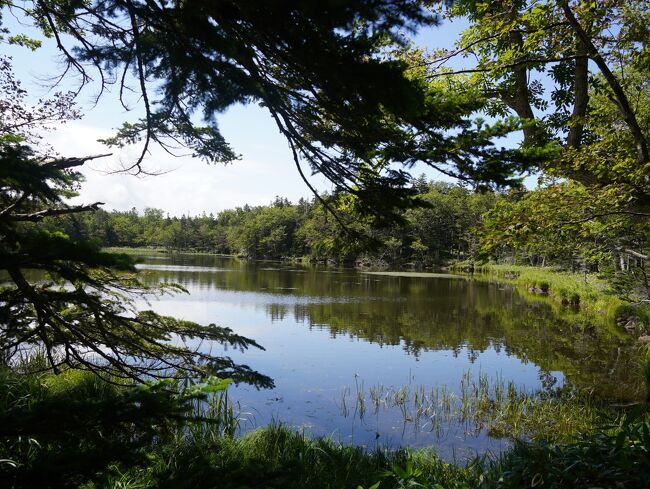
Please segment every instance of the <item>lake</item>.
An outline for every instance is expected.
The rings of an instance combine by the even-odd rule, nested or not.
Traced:
[[[229,395],[240,415],[243,432],[277,421],[312,436],[330,436],[338,441],[371,447],[432,446],[447,460],[468,458],[477,453],[498,452],[509,446],[509,440],[490,437],[486,428],[450,413],[450,404],[461,402],[468,392],[485,385],[502,386],[532,393],[570,385],[590,389],[611,399],[634,399],[641,393],[629,337],[614,328],[596,324],[572,310],[558,311],[558,306],[545,299],[521,294],[509,286],[454,275],[398,274],[376,274],[347,269],[332,269],[267,262],[249,262],[227,257],[204,255],[164,254],[140,257],[139,267],[145,282],[177,282],[190,293],[163,297],[150,303],[155,311],[204,324],[213,323],[232,328],[236,333],[255,339],[266,350],[226,351],[227,356],[273,378],[276,388],[262,390],[246,385],[231,386]],[[201,349],[223,355],[223,346],[201,345]]]

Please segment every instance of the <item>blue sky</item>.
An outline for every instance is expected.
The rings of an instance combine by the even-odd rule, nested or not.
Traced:
[[[159,148],[153,149],[146,161],[146,170],[163,172],[162,175],[143,177],[121,174],[106,174],[110,170],[119,167],[121,161],[131,161],[137,153],[137,147],[115,152],[111,157],[94,161],[84,169],[86,181],[77,200],[85,202],[103,201],[106,209],[126,210],[134,207],[141,210],[147,207],[161,208],[172,215],[210,213],[237,206],[267,204],[278,194],[296,202],[300,197],[311,198],[311,193],[298,175],[286,142],[265,110],[255,105],[242,106],[238,105],[230,108],[218,118],[219,127],[226,139],[242,159],[230,165],[209,165],[202,161],[188,157],[171,157]],[[106,153],[107,149],[96,140],[108,136],[124,121],[137,119],[137,112],[125,112],[114,93],[105,94],[97,105],[93,102],[97,89],[89,85],[81,94],[78,104],[84,115],[83,119],[65,124],[48,134],[48,140],[60,154],[67,156],[75,156]],[[2,54],[13,56],[15,71],[32,98],[46,97],[50,91],[48,78],[60,71],[56,49],[51,40],[45,40],[43,47],[35,52],[4,45]],[[443,21],[441,25],[421,31],[415,40],[418,44],[432,48],[451,48],[466,23]],[[317,174],[309,179],[319,191],[331,190],[331,185]],[[12,31],[20,30],[29,34],[32,30],[18,24],[16,19],[5,16],[4,21]],[[440,175],[423,165],[412,169],[413,174],[425,173],[432,179],[445,179]],[[66,85],[72,87],[75,80],[67,80]]]

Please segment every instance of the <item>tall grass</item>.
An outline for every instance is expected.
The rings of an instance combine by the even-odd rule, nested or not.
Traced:
[[[196,398],[192,400],[194,417],[188,423],[187,429],[183,428],[179,434],[182,437],[186,436],[206,440],[216,440],[225,437],[233,437],[242,432],[246,428],[255,427],[255,418],[252,411],[244,411],[239,401],[233,402],[230,398],[227,389],[211,393],[205,397]]]
[[[340,407],[342,416],[358,417],[362,422],[367,415],[378,417],[380,412],[391,411],[398,412],[405,429],[409,424],[416,431],[434,432],[438,438],[444,437],[451,426],[462,426],[466,432],[478,433],[485,432],[490,436],[514,440],[529,439],[542,439],[554,441],[565,440],[579,432],[588,432],[596,426],[604,411],[602,402],[592,398],[588,393],[567,388],[544,391],[527,391],[517,388],[514,382],[506,382],[498,377],[491,382],[484,372],[475,377],[467,371],[462,377],[458,391],[451,390],[447,385],[432,387],[404,385],[397,388],[378,384],[364,391],[362,383],[358,385],[353,397],[348,387],[342,391]]]
[[[218,487],[223,488],[374,488],[385,489],[408,487],[434,488],[587,487],[643,487],[650,477],[650,426],[647,413],[640,419],[622,418],[620,423],[557,443],[543,441],[520,444],[497,460],[478,458],[465,465],[449,464],[439,459],[432,448],[418,451],[377,449],[371,452],[326,438],[314,439],[275,424],[238,437],[233,435],[241,418],[223,390],[199,404],[179,405],[169,391],[156,386],[115,386],[85,372],[67,372],[62,375],[18,373],[0,369],[0,479],[0,486],[20,488],[56,487],[133,489]],[[355,401],[348,404],[351,411],[363,396],[364,414],[392,403],[402,406],[407,417],[425,416],[431,408],[471,418],[502,405],[498,411],[506,414],[511,407],[517,413],[527,401],[507,383],[488,383],[486,377],[464,377],[462,390],[452,399],[451,392],[440,390],[436,399],[430,391],[408,386],[388,391],[376,385],[366,391],[362,382],[356,383]],[[544,419],[534,404],[524,410],[529,417]],[[556,417],[562,414],[553,407],[550,412]],[[505,426],[512,431],[514,417]],[[188,399],[194,399],[191,387]]]
[[[241,437],[207,440],[199,438],[186,439],[184,443],[174,447],[164,446],[147,476],[151,487],[171,487],[180,489],[202,487],[237,488],[316,488],[331,489],[369,487],[382,479],[381,488],[398,487],[397,480],[386,476],[393,466],[404,467],[410,461],[417,464],[424,480],[447,487],[465,487],[467,469],[441,462],[432,450],[414,452],[404,449],[395,451],[379,450],[368,452],[359,447],[340,444],[329,438],[312,439],[279,425],[273,425],[251,432]]]
[[[620,487],[631,488],[644,488],[650,474],[648,417],[640,420],[623,419],[615,429],[575,437],[563,444],[540,442],[518,444],[512,451],[496,459],[477,458],[462,466],[442,462],[431,448],[414,451],[406,449],[365,451],[357,447],[339,444],[329,438],[311,439],[278,425],[256,430],[240,438],[223,438],[211,441],[195,439],[176,446],[164,446],[152,453],[152,463],[146,472],[119,473],[120,479],[132,482],[134,487],[187,488],[203,487],[236,488],[310,488],[318,489],[361,488],[387,489],[413,487],[434,489],[551,487],[556,488]]]
[[[584,313],[609,319],[614,319],[618,309],[624,303],[611,290],[607,282],[592,274],[561,272],[543,268],[518,265],[490,264],[480,264],[474,266],[474,279],[511,283],[526,291],[531,291],[541,295],[546,295],[558,304],[577,307]],[[450,266],[454,270],[462,270],[464,265],[460,263]]]

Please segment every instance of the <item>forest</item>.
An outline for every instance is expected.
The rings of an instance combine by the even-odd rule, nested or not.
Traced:
[[[646,268],[649,257],[650,11],[646,1],[522,0],[371,0],[272,2],[132,0],[30,1],[0,0],[0,43],[9,53],[0,54],[0,482],[3,487],[316,487],[331,488],[646,487],[650,474],[650,279]],[[267,352],[263,343],[207,316],[158,312],[155,302],[169,296],[184,297],[196,283],[151,279],[124,248],[164,250],[163,259],[196,252],[239,256],[254,264],[259,260],[303,260],[307,278],[310,264],[355,267],[398,275],[357,275],[349,282],[331,279],[327,291],[364,283],[364,292],[329,299],[364,315],[354,324],[345,323],[344,309],[322,301],[293,308],[313,329],[328,328],[333,343],[337,328],[373,347],[403,345],[407,355],[433,352],[447,335],[420,328],[419,317],[443,315],[400,310],[400,325],[387,320],[394,309],[367,292],[382,283],[397,306],[438,300],[422,291],[469,292],[449,310],[447,328],[476,324],[490,331],[506,331],[501,338],[469,332],[453,341],[453,359],[466,347],[473,366],[479,350],[540,366],[537,392],[517,391],[514,381],[489,389],[485,379],[471,385],[463,373],[459,420],[471,419],[509,442],[499,454],[479,453],[464,462],[442,458],[433,444],[422,449],[357,446],[274,423],[244,433],[229,394],[244,384],[256,391],[279,388],[277,380],[249,360]],[[218,120],[229,108],[244,105],[263,107],[289,151],[289,161],[314,197],[293,203],[279,196],[267,206],[245,206],[197,216],[168,216],[165,209],[102,210],[102,202],[83,203],[85,168],[119,152],[121,166],[107,172],[155,177],[152,150],[216,165],[237,163],[241,156],[221,132]],[[107,100],[123,117],[102,142],[105,154],[56,153],[49,135]],[[34,81],[15,74],[45,49],[57,56],[58,69],[48,73],[46,95],[36,95]],[[617,383],[635,386],[623,394],[607,395],[588,383],[599,375],[579,370],[582,364],[628,377]],[[451,49],[418,42],[418,33],[433,33],[451,23],[463,26]],[[437,271],[451,268],[460,274],[439,289],[402,270]],[[257,269],[255,277],[277,272],[277,295],[298,293],[282,281],[295,270]],[[518,287],[541,297],[524,305],[511,291]],[[446,178],[437,183],[414,172],[423,165]],[[327,179],[333,190],[318,193],[309,175]],[[402,389],[391,398],[409,422]],[[355,372],[357,412],[366,410]],[[271,303],[276,317],[285,316],[286,303]],[[527,338],[514,349],[507,344],[515,334]],[[510,315],[522,310],[521,324]]]
[[[171,217],[160,209],[146,208],[141,214],[135,209],[125,212],[99,210],[95,212],[68,216],[54,221],[45,219],[41,225],[55,230],[60,229],[75,239],[95,240],[102,247],[163,249],[168,251],[201,252],[231,255],[254,260],[302,260],[307,262],[364,267],[373,269],[402,268],[419,270],[452,266],[463,269],[493,264],[537,267],[556,272],[588,273],[608,279],[618,295],[633,303],[650,298],[650,283],[646,280],[645,255],[647,234],[643,223],[634,216],[615,214],[585,226],[582,217],[587,210],[567,205],[559,213],[557,195],[568,199],[587,198],[570,194],[577,191],[564,183],[533,190],[518,189],[506,192],[484,192],[471,190],[455,184],[429,181],[422,175],[412,183],[417,204],[401,213],[390,225],[378,226],[351,211],[337,211],[349,224],[346,228],[335,220],[319,200],[300,200],[296,205],[279,196],[267,206],[245,206],[208,215]],[[319,196],[337,205],[345,196]]]
[[[315,198],[310,201],[301,200],[296,205],[278,196],[269,206],[243,207],[219,212],[215,215],[168,217],[163,210],[147,208],[140,214],[134,209],[128,212],[102,211],[74,216],[52,224],[53,228],[62,226],[67,235],[77,238],[96,239],[102,247],[143,247],[164,248],[171,251],[198,251],[234,255],[252,259],[278,259],[305,258],[318,261],[333,261],[351,264],[362,257],[394,266],[403,263],[416,262],[421,266],[442,265],[450,259],[473,259],[478,252],[478,230],[483,224],[482,215],[492,207],[496,198],[494,194],[477,194],[458,186],[440,183],[428,183],[424,177],[417,183],[417,196],[423,203],[421,208],[407,210],[400,216],[401,222],[388,227],[377,228],[359,218],[352,229],[342,227]],[[354,215],[346,218],[352,223]]]

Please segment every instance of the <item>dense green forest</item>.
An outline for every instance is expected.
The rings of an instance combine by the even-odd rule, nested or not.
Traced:
[[[427,268],[460,264],[461,268],[469,269],[489,263],[545,267],[554,271],[587,272],[609,280],[618,294],[632,301],[650,298],[650,284],[646,277],[644,254],[648,246],[645,221],[634,216],[614,214],[587,221],[580,216],[592,211],[580,208],[580,199],[587,199],[584,188],[560,183],[532,190],[521,189],[509,192],[474,191],[455,184],[428,181],[422,176],[413,182],[416,203],[388,225],[379,227],[343,206],[346,197],[322,196],[349,225],[343,227],[316,197],[310,201],[302,199],[296,205],[278,196],[269,206],[246,206],[209,215],[170,217],[163,210],[148,208],[141,213],[135,209],[125,212],[99,210],[43,223],[53,230],[60,229],[73,238],[94,240],[103,247],[149,247],[180,251],[195,251],[234,255],[252,259],[304,259],[311,262],[325,262],[377,268],[394,267]]]
[[[302,200],[295,204],[279,197],[268,206],[244,207],[222,211],[214,215],[170,217],[158,209],[146,209],[141,213],[134,209],[128,212],[102,211],[74,216],[52,224],[54,228],[63,224],[66,234],[79,238],[96,239],[104,247],[159,247],[174,250],[201,251],[237,255],[254,259],[271,259],[304,257],[320,260],[329,259],[351,263],[362,257],[392,265],[416,261],[421,265],[443,264],[451,259],[475,258],[478,253],[478,233],[483,222],[482,215],[494,206],[497,195],[490,193],[476,193],[458,186],[444,183],[429,183],[422,176],[416,186],[421,207],[407,210],[401,216],[403,221],[389,227],[377,228],[350,213],[346,218],[351,223],[350,228],[343,228],[315,198],[311,201]]]
[[[0,484],[9,487],[326,487],[331,488],[456,487],[645,487],[650,477],[650,357],[643,315],[647,320],[650,198],[650,10],[645,0],[491,0],[487,1],[349,0],[279,2],[212,0],[142,0],[24,1],[0,0],[0,44],[19,51],[21,57],[0,56],[0,391]],[[299,258],[422,267],[452,263],[530,265],[543,276],[553,270],[573,272],[573,284],[602,279],[601,293],[628,303],[627,322],[635,337],[617,328],[640,358],[628,374],[644,377],[648,394],[629,403],[559,390],[544,400],[552,416],[535,426],[538,431],[516,439],[511,449],[496,459],[478,457],[465,466],[445,463],[430,450],[367,451],[271,426],[241,437],[227,393],[231,381],[271,389],[274,379],[228,357],[229,350],[260,349],[264,346],[222,325],[196,323],[147,310],[147,297],[184,291],[176,283],[145,283],[130,256],[105,251],[108,246],[153,247],[234,254],[252,258]],[[218,164],[236,163],[240,156],[218,128],[219,116],[232,106],[254,104],[264,109],[290,150],[290,162],[311,190],[309,174],[318,174],[333,184],[332,194],[293,204],[280,197],[268,206],[238,208],[204,216],[166,217],[164,210],[104,212],[100,204],[70,204],[70,198],[83,194],[83,166],[107,155],[60,156],[49,146],[48,132],[106,100],[125,112],[114,133],[101,141],[111,152],[130,148],[117,171],[139,175],[153,174],[149,159],[152,147]],[[33,81],[17,79],[13,67],[41,48],[58,55],[59,66],[43,79],[52,90],[38,98]],[[463,27],[452,48],[417,45],[417,34],[454,21]],[[411,174],[416,164],[437,170],[460,184],[430,183]],[[601,324],[578,318],[560,333],[590,335]],[[579,433],[561,421],[596,413]],[[525,417],[532,409],[522,398],[509,406]],[[225,347],[206,350],[192,347],[192,341]],[[534,175],[538,187],[527,190],[522,182]],[[561,307],[581,305],[570,293]],[[550,281],[544,278],[534,286],[547,293]]]

